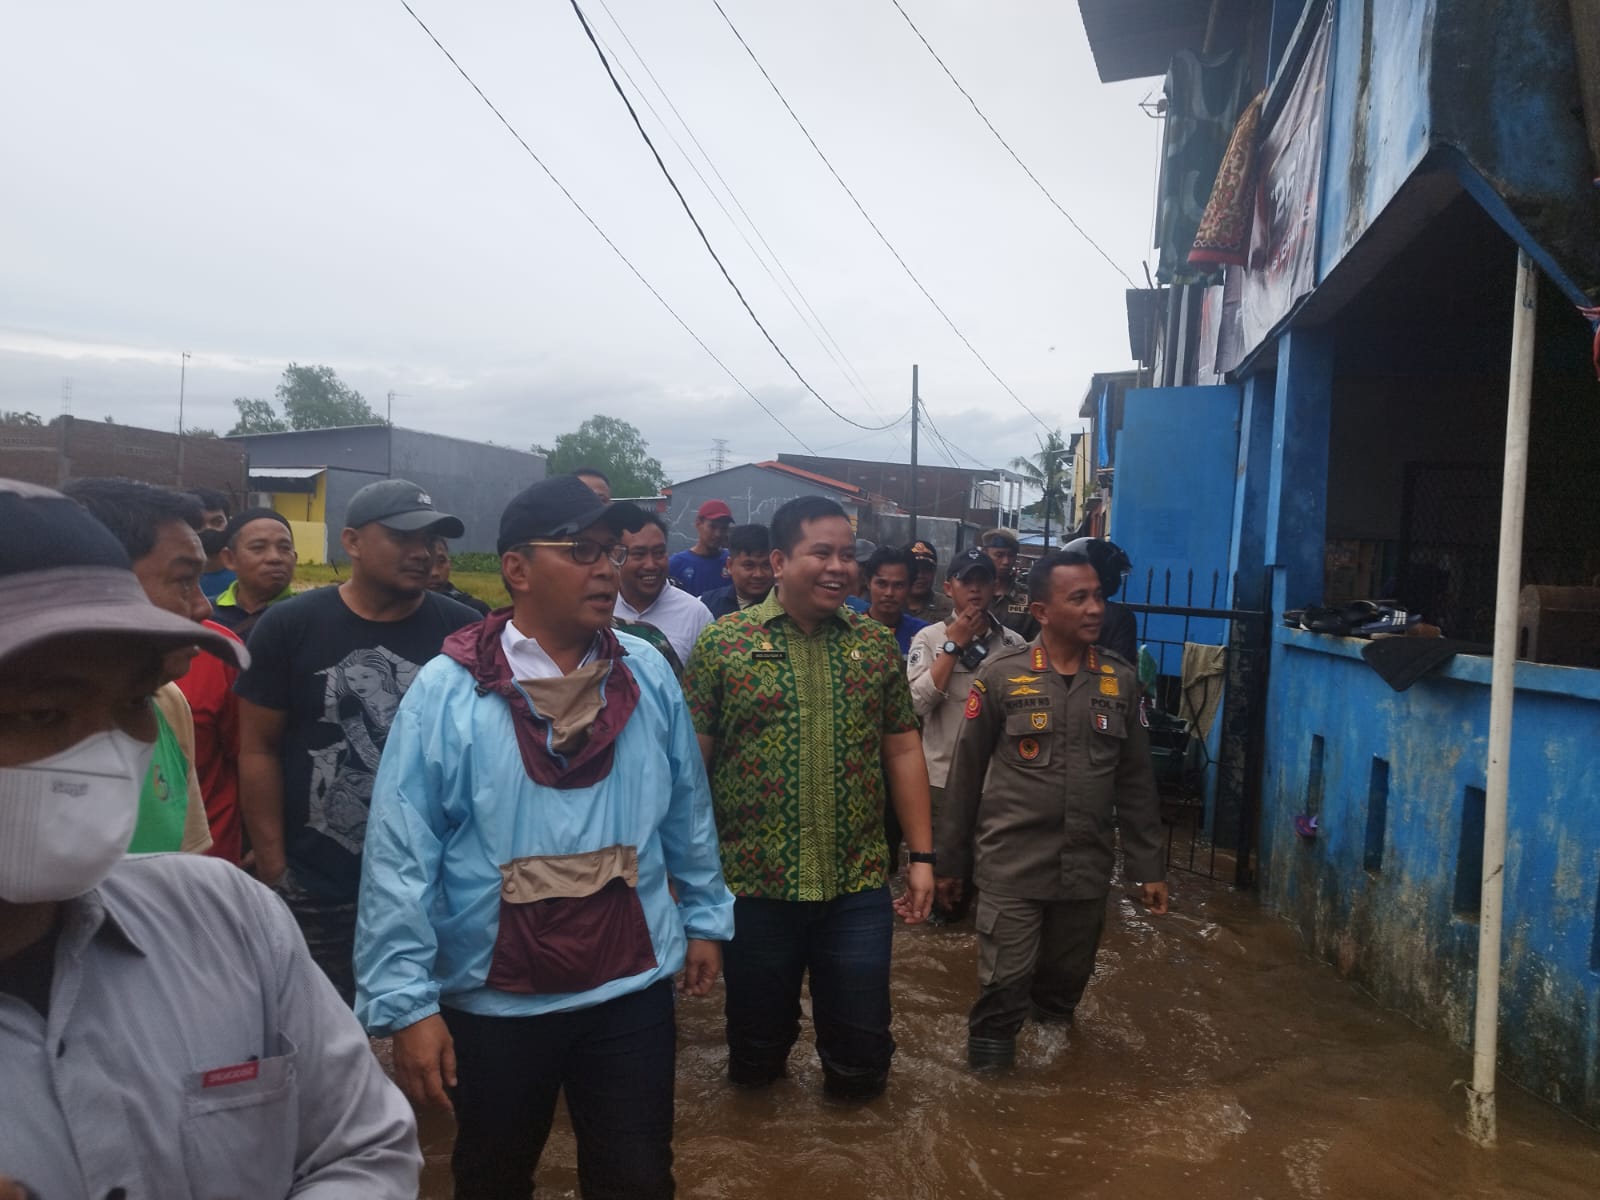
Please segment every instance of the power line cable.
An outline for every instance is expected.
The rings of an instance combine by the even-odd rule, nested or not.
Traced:
[[[901,5],[900,0],[891,0],[894,6],[919,40],[990,131],[1032,182],[1081,237],[1135,290],[1139,287],[1134,281],[1066,210],[999,132],[967,90],[954,75]]]
[[[637,130],[719,271],[765,339],[805,389],[838,419],[863,430],[873,431],[890,428],[896,421],[874,426],[855,421],[832,406],[810,383],[781,348],[755,312],[711,243],[704,229],[650,137],[626,92],[622,87],[586,16],[577,0],[568,0],[617,94],[624,104]]]
[[[921,404],[921,413],[929,428],[952,461],[952,465],[956,465],[954,457],[951,453],[952,449],[960,454],[971,462],[986,470],[995,469],[974,455],[946,439],[933,420],[924,400]]]
[[[399,1],[416,23],[524,150],[613,252],[677,322],[738,387],[748,395],[756,405],[799,445],[813,453],[804,441],[781,421],[685,321],[634,264],[530,146],[414,10],[408,0]]]
[[[819,342],[825,337],[824,348],[846,376],[856,393],[876,416],[880,416],[870,397],[871,390],[861,372],[856,368],[762,232],[714,161],[605,0],[597,1],[659,94],[776,267],[815,325],[813,336],[820,330]],[[749,241],[687,152],[668,128],[668,135],[750,249],[776,285],[783,289]],[[668,125],[618,58],[618,64],[664,129]],[[785,297],[804,322],[806,318],[785,292]]]
[[[998,374],[935,299],[912,270],[832,164],[725,11],[720,0],[711,0],[714,6],[821,160],[872,229],[915,285],[960,340],[994,380],[1023,410],[1044,428],[1050,428]]]

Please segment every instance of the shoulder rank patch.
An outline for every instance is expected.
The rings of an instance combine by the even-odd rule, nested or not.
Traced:
[[[1016,684],[1031,684],[1039,681],[1040,676],[1036,675],[1023,674],[1008,677],[1008,682]]]
[[[1020,685],[1011,689],[1007,694],[1009,696],[1032,696],[1041,694],[1041,689],[1025,685]]]
[[[1047,668],[1048,664],[1044,649],[1040,646],[1037,646],[1033,649],[1031,661],[1032,669],[1037,672],[1043,671]]]
[[[1018,744],[1018,752],[1021,758],[1027,761],[1031,761],[1037,758],[1040,752],[1040,743],[1032,737],[1024,737]]]
[[[1093,719],[1095,728],[1101,732],[1107,732],[1109,729],[1109,719],[1108,714],[1101,712],[1095,712]]]
[[[1030,722],[1033,728],[1037,731],[1043,732],[1048,728],[1049,722],[1049,713],[1047,709],[1044,711],[1036,711],[1030,714]]]
[[[975,685],[967,698],[964,713],[967,720],[976,719],[982,712],[982,695]]]
[[[1102,695],[1116,697],[1120,695],[1119,685],[1114,675],[1100,676],[1099,690]]]

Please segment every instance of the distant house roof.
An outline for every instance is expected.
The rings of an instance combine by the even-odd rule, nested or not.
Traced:
[[[853,497],[865,500],[870,498],[870,493],[858,486],[774,460],[753,464],[766,469],[774,470],[837,490]]]

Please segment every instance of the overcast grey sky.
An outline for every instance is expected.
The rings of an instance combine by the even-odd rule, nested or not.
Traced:
[[[550,440],[598,411],[634,422],[674,479],[703,473],[713,437],[726,437],[733,462],[803,449],[754,406],[644,289],[538,169],[395,0],[284,0],[254,5],[213,0],[59,0],[12,7],[0,53],[0,160],[0,407],[57,414],[68,378],[74,415],[174,429],[181,350],[189,351],[186,424],[227,430],[235,395],[268,396],[287,361],[330,364],[380,410],[392,388],[398,425],[521,446]],[[723,5],[833,163],[935,297],[999,374],[1048,423],[1071,427],[1090,373],[1128,365],[1122,281],[1027,181],[886,0],[723,0]],[[735,278],[782,348],[833,406],[870,425],[906,412],[913,361],[933,418],[952,442],[992,466],[1034,448],[1039,427],[996,385],[907,278],[825,170],[708,0],[604,0],[582,0],[597,33],[671,126],[640,114]],[[412,0],[419,14],[561,180],[698,334],[815,451],[855,457],[904,457],[904,429],[868,435],[837,420],[799,387],[723,283],[632,126],[566,0]],[[1159,128],[1136,104],[1159,83],[1099,84],[1075,5],[1064,0],[901,0],[937,51],[1050,190],[1131,276],[1143,279]],[[774,285],[671,141],[694,148],[622,38],[619,23],[865,382],[865,402]]]

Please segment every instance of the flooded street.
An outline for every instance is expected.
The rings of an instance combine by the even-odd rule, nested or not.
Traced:
[[[888,1094],[863,1108],[826,1102],[808,1024],[790,1061],[790,1078],[761,1093],[738,1092],[725,1081],[720,989],[707,999],[681,1002],[676,1151],[679,1195],[698,1198],[893,1197],[1124,1198],[1141,1192],[1222,1200],[1291,1197],[1592,1197],[1600,1192],[1600,1135],[1504,1083],[1499,1094],[1501,1147],[1479,1152],[1462,1135],[1467,1057],[1387,1012],[1302,953],[1294,931],[1258,911],[1254,896],[1178,875],[1172,914],[1153,920],[1117,894],[1096,977],[1070,1030],[1025,1027],[1014,1073],[978,1078],[965,1070],[965,1012],[976,991],[972,927],[899,929],[895,939],[895,1065]],[[559,1116],[539,1171],[540,1196],[576,1196],[575,1149],[565,1114]],[[451,1122],[433,1115],[424,1122],[424,1197],[448,1198]]]

